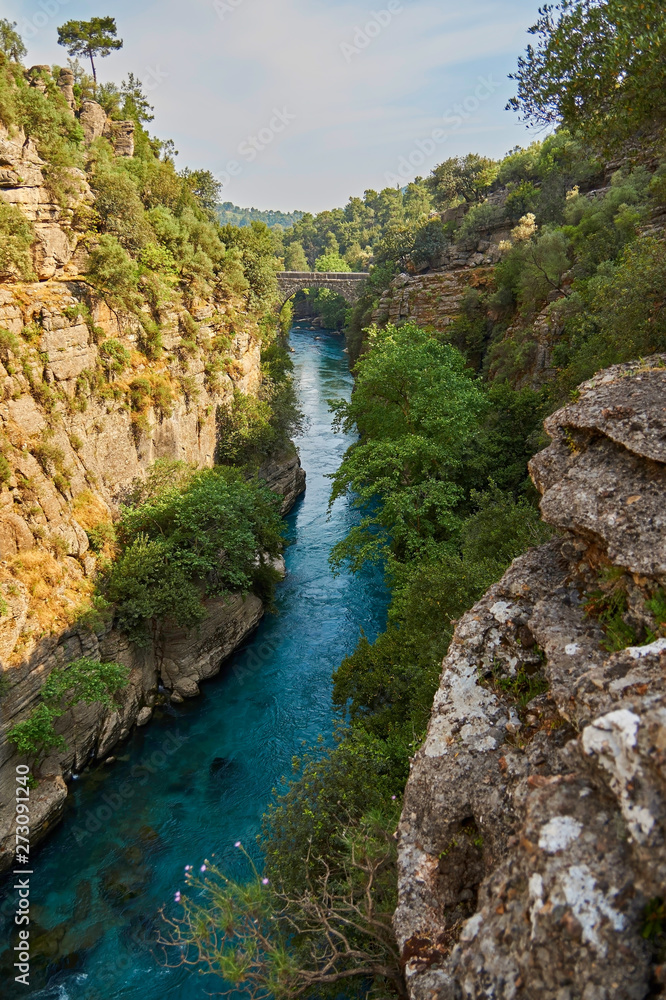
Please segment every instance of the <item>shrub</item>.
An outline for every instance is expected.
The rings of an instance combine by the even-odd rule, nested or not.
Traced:
[[[652,236],[643,236],[627,246],[616,262],[599,268],[598,273],[576,292],[566,304],[562,312],[567,338],[561,345],[556,357],[560,370],[553,393],[554,403],[566,397],[576,386],[603,368],[666,350],[666,312],[663,307],[666,276],[666,244]]]
[[[123,248],[133,254],[137,254],[144,248],[150,245],[154,236],[136,187],[131,177],[121,170],[102,168],[95,171],[91,182],[95,195],[95,209],[101,220],[102,231],[115,238]]]
[[[32,265],[31,248],[35,238],[33,225],[26,218],[19,209],[7,204],[0,199],[0,276],[30,280],[34,278]]]
[[[57,734],[54,727],[55,722],[72,707],[81,702],[88,704],[98,703],[107,708],[112,708],[114,695],[127,685],[129,678],[129,669],[116,663],[102,663],[84,657],[51,672],[41,691],[42,700],[24,721],[16,724],[9,730],[6,738],[16,746],[17,751],[32,761],[35,767],[53,751],[67,751],[67,745],[62,735]]]
[[[115,530],[113,525],[109,522],[102,522],[94,527],[87,529],[86,533],[88,538],[91,549],[98,554],[108,545],[113,545],[115,541]]]
[[[446,229],[438,219],[427,221],[416,230],[411,256],[412,264],[418,269],[424,266],[435,267],[440,262],[442,255],[451,242]]]
[[[15,745],[17,752],[28,758],[34,767],[38,767],[40,762],[53,751],[65,751],[68,747],[63,737],[55,732],[54,723],[62,715],[61,711],[55,710],[47,704],[41,703],[33,710],[27,719],[12,726],[7,734],[7,740]]]
[[[280,551],[283,527],[279,514],[279,500],[265,487],[247,480],[231,469],[206,470],[195,473],[187,471],[182,487],[178,481],[179,469],[168,466],[165,481],[155,483],[151,493],[134,506],[124,508],[116,529],[121,551],[103,581],[103,596],[116,605],[120,627],[135,641],[145,641],[148,621],[157,629],[168,617],[184,628],[196,625],[204,616],[203,597],[252,590],[262,573],[260,553],[275,555]]]
[[[103,342],[100,346],[100,353],[109,378],[113,374],[121,373],[129,364],[131,357],[130,353],[118,340],[110,339]]]
[[[130,399],[132,409],[139,412],[145,409],[150,405],[152,389],[151,383],[147,378],[139,377],[133,380],[130,385]]]
[[[507,213],[504,207],[484,202],[472,207],[465,217],[457,233],[457,239],[464,239],[494,228],[506,221]]]
[[[9,331],[4,329],[0,329],[0,358],[6,365],[9,361],[9,357],[10,353],[14,355],[18,354],[20,350],[20,343],[17,337]]]
[[[62,668],[57,668],[51,672],[41,691],[42,700],[53,710],[61,714],[79,703],[91,704],[97,703],[107,708],[113,707],[113,697],[128,684],[130,671],[128,667],[114,663],[106,663],[83,657]]]
[[[115,236],[103,235],[91,252],[86,271],[86,275],[93,286],[106,297],[112,307],[121,308],[134,313],[139,309],[141,302],[138,289],[138,271],[136,265]]]
[[[217,415],[218,437],[217,460],[224,464],[258,464],[271,453],[288,446],[292,436],[300,431],[302,420],[292,376],[293,366],[286,350],[275,341],[264,346],[262,350],[262,370],[263,380],[259,398],[245,395],[235,387],[232,402],[219,405]],[[223,366],[214,359],[207,367],[206,371],[209,381]]]

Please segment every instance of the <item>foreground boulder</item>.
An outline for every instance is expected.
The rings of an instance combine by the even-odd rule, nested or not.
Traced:
[[[609,369],[581,386],[577,401],[551,416],[545,424],[553,444],[533,459],[530,472],[542,495],[542,517],[559,530],[551,542],[524,555],[458,624],[444,667],[426,742],[413,761],[399,832],[399,902],[394,921],[412,1000],[634,1000],[661,995],[666,979],[663,962],[666,874],[666,356]]]

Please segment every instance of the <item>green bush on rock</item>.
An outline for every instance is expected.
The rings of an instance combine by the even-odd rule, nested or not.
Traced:
[[[124,506],[116,530],[120,550],[100,586],[104,597],[115,606],[118,625],[134,641],[147,642],[149,623],[155,631],[168,618],[181,627],[193,627],[205,617],[204,598],[259,589],[263,596],[269,596],[276,576],[265,563],[265,557],[276,557],[281,551],[283,531],[278,498],[260,483],[247,480],[239,471],[223,467],[196,472],[177,462],[160,462],[132,505]]]
[[[16,748],[19,753],[29,759],[35,769],[51,752],[68,750],[63,736],[55,731],[55,722],[78,703],[92,704],[97,703],[107,708],[112,708],[114,696],[127,685],[129,678],[129,668],[115,663],[103,663],[84,657],[72,662],[68,666],[53,669],[41,691],[41,701],[25,720],[12,726],[7,734],[7,738]]]

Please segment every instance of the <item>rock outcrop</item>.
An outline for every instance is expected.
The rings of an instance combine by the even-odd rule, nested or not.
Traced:
[[[0,290],[0,328],[6,330],[1,367],[0,437],[7,467],[0,488],[0,594],[7,610],[0,618],[1,713],[3,734],[37,704],[42,684],[55,667],[84,655],[127,664],[132,676],[116,713],[82,705],[58,722],[70,750],[45,762],[39,787],[40,819],[33,842],[58,820],[66,791],[61,777],[107,755],[140,719],[144,723],[155,703],[159,684],[177,700],[198,694],[200,682],[217,674],[223,661],[259,622],[264,610],[258,597],[209,600],[207,620],[193,633],[168,632],[157,649],[138,650],[106,626],[90,632],[74,624],[91,591],[98,561],[90,546],[90,531],[112,520],[129,487],[159,458],[180,459],[200,468],[213,465],[217,438],[216,412],[231,400],[235,391],[254,394],[260,385],[260,339],[256,321],[247,316],[239,323],[239,303],[203,300],[186,311],[174,304],[162,314],[162,358],[152,362],[137,350],[138,323],[112,313],[102,301],[84,297],[80,283],[45,281],[32,284],[12,283]],[[295,449],[266,463],[261,474],[289,508],[304,488],[305,476]],[[8,803],[18,757],[4,737],[0,737],[0,800]],[[133,385],[156,385],[171,394],[167,407],[158,408],[149,397],[140,415],[129,404]],[[123,349],[127,369],[104,377],[95,392],[90,387],[105,368],[104,344],[109,340]],[[226,371],[206,372],[206,345],[220,335],[228,345]],[[12,842],[10,810],[0,810],[0,869],[10,863]],[[184,356],[181,347],[183,324],[196,322],[199,350]]]
[[[531,461],[531,473],[542,494],[542,517],[559,531],[554,540],[516,560],[501,581],[459,622],[446,659],[426,742],[413,761],[399,832],[399,905],[394,918],[411,1000],[638,1000],[663,993],[666,977],[657,941],[666,871],[666,357],[653,357],[640,364],[616,366],[581,386],[578,400],[550,417],[545,425],[553,443]]]
[[[410,320],[424,327],[429,327],[442,332],[461,314],[464,297],[469,288],[484,288],[492,278],[492,269],[488,267],[468,268],[464,267],[420,275],[401,274],[393,280],[390,287],[383,295],[373,315],[373,322],[398,324],[406,320]]]
[[[79,113],[79,120],[84,132],[84,142],[88,147],[97,139],[103,137],[108,139],[114,147],[114,151],[117,156],[130,157],[134,156],[134,137],[136,125],[133,120],[116,121],[109,118],[103,108],[95,101],[88,99],[83,101]]]
[[[304,492],[306,484],[306,475],[295,447],[273,456],[262,465],[258,471],[259,477],[265,480],[271,490],[283,497],[282,514],[287,513],[294,505],[299,496]]]
[[[36,701],[45,680],[54,668],[85,656],[130,667],[129,684],[120,694],[117,706],[112,712],[99,705],[77,705],[58,721],[57,730],[65,739],[68,750],[50,756],[41,766],[41,776],[36,794],[30,797],[35,804],[30,842],[35,846],[60,819],[67,794],[67,784],[72,774],[94,762],[106,759],[114,747],[128,736],[133,726],[147,724],[159,697],[160,686],[175,702],[198,695],[200,682],[217,675],[223,662],[257,625],[264,613],[262,602],[255,595],[234,596],[207,601],[207,617],[200,628],[189,633],[167,630],[157,648],[132,646],[122,634],[107,627],[96,632],[76,628],[41,641],[33,653],[11,671],[12,689],[2,702],[3,730],[25,714]],[[15,784],[15,764],[21,760],[4,738],[0,743],[0,803],[11,803]],[[11,864],[14,854],[14,817],[12,808],[3,806],[0,810],[0,872]]]
[[[34,142],[19,130],[11,134],[0,122],[0,199],[20,209],[34,225],[36,240],[33,249],[33,266],[37,277],[41,280],[57,277],[73,276],[78,273],[78,264],[73,260],[79,239],[71,224],[72,211],[62,208],[47,183],[44,172],[46,165],[37,152]],[[73,203],[85,204],[92,202],[93,197],[83,172],[73,168],[68,171]]]

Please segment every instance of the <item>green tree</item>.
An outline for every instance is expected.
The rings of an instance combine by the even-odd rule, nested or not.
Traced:
[[[140,303],[138,288],[138,269],[135,263],[115,237],[110,235],[102,235],[97,246],[91,251],[86,272],[91,284],[108,299],[114,308],[120,306],[131,312],[138,310]]]
[[[54,750],[64,751],[68,748],[63,736],[55,732],[54,723],[64,713],[60,710],[56,710],[44,703],[40,703],[24,721],[15,724],[9,731],[7,735],[7,740],[15,745],[17,752],[28,758],[34,768],[38,768],[40,762]]]
[[[20,35],[16,31],[17,24],[4,18],[0,18],[0,51],[11,60],[18,63],[26,56],[27,50]]]
[[[604,150],[612,149],[617,143],[639,138],[644,143],[648,138],[659,139],[666,129],[666,93],[663,82],[666,59],[666,14],[662,0],[644,0],[640,3],[623,0],[563,0],[556,4],[546,4],[539,11],[539,18],[529,31],[538,38],[537,45],[529,46],[513,78],[518,82],[518,92],[507,107],[519,112],[529,123],[544,126],[563,123]]]
[[[263,223],[255,221],[248,227],[238,228],[228,225],[221,228],[221,236],[226,246],[235,248],[239,251],[244,273],[249,285],[249,304],[256,307],[262,303],[273,302],[277,293],[276,273],[279,269],[279,263],[275,256],[275,245],[271,230]]]
[[[310,270],[310,268],[301,242],[294,242],[285,248],[284,262],[285,270],[294,271],[299,271],[304,272]]]
[[[315,271],[320,272],[350,272],[351,268],[345,259],[341,256],[339,252],[333,251],[329,251],[318,258],[315,262]]]
[[[435,168],[427,182],[437,209],[444,209],[462,200],[469,202],[477,202],[485,195],[496,179],[499,166],[495,161],[477,154],[468,154],[467,156],[450,158]]]
[[[403,199],[405,214],[406,219],[410,222],[420,222],[428,216],[433,207],[431,194],[426,183],[421,177],[417,177],[415,180],[407,185],[404,192]]]
[[[94,17],[87,21],[70,20],[58,29],[58,44],[64,46],[70,56],[84,55],[90,58],[94,82],[97,85],[97,77],[95,63],[95,57],[107,57],[112,51],[121,49],[123,45],[123,40],[117,38],[117,29],[115,19],[109,16],[104,17]]]
[[[142,82],[130,72],[127,79],[122,82],[120,93],[123,99],[122,113],[126,118],[130,118],[143,125],[154,120],[153,107],[149,102],[144,92]]]
[[[368,353],[356,364],[356,388],[351,401],[333,403],[338,424],[350,431],[357,427],[361,439],[349,448],[333,480],[332,500],[346,494],[364,512],[361,521],[333,551],[334,564],[348,563],[356,570],[366,561],[377,561],[391,554],[399,559],[426,558],[441,543],[456,536],[460,523],[457,508],[464,496],[458,482],[462,469],[462,456],[487,407],[486,399],[467,368],[461,354],[449,344],[442,344],[412,322],[399,327],[371,328]]]
[[[0,201],[0,276],[7,277],[11,276],[26,279],[33,277],[31,250],[35,237],[33,225],[18,208]]]
[[[217,218],[220,196],[223,186],[209,170],[195,170],[185,169],[180,175],[184,180],[189,189],[193,192],[202,208],[212,220]]]
[[[135,641],[145,641],[147,622],[158,630],[165,618],[170,618],[182,627],[193,627],[205,616],[203,597],[239,591],[260,590],[272,582],[270,567],[263,564],[263,554],[278,555],[281,548],[282,530],[278,500],[267,488],[255,482],[248,482],[237,470],[222,468],[191,473],[183,485],[183,463],[159,463],[140,503],[123,509],[117,528],[120,550],[103,583],[104,597],[116,605],[119,626]]]

